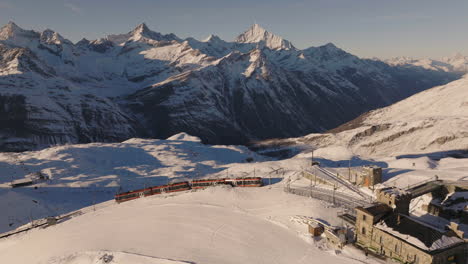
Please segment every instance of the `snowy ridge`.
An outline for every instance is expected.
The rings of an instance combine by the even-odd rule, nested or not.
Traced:
[[[450,72],[455,72],[468,73],[468,56],[465,56],[459,53],[449,57],[445,57],[441,59],[431,59],[427,58],[423,59],[417,59],[409,57],[398,57],[386,60],[384,61],[391,65],[397,66],[412,67],[420,67],[426,69],[441,71]]]
[[[381,107],[433,86],[443,84],[458,77],[458,74],[417,68],[392,67],[385,63],[357,58],[332,44],[302,50],[298,50],[289,42],[255,24],[231,43],[213,35],[203,41],[190,38],[182,39],[173,34],[163,34],[151,30],[143,23],[128,33],[111,35],[95,40],[82,40],[75,44],[63,38],[59,33],[49,30],[38,32],[23,29],[11,22],[0,29],[0,103],[0,114],[9,125],[0,129],[0,149],[14,151],[36,149],[55,144],[122,141],[133,137],[150,137],[165,138],[183,131],[200,137],[202,141],[217,144],[242,144],[258,139],[299,136],[307,133],[323,131],[337,126],[369,110]]]

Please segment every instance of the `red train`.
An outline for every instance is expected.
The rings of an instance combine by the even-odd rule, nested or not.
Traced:
[[[263,185],[261,177],[246,177],[242,178],[237,178],[229,179],[231,178],[213,179],[201,179],[192,181],[191,183],[187,182],[182,182],[166,185],[150,187],[143,189],[135,190],[122,193],[115,195],[115,200],[119,203],[143,197],[164,193],[168,193],[181,191],[193,189],[199,189],[219,185],[230,185],[234,187],[260,187]]]

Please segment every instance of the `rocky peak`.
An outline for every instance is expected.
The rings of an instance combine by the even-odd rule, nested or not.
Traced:
[[[159,41],[166,40],[164,41],[180,40],[177,36],[171,33],[171,34],[164,35],[158,32],[155,32],[149,29],[145,23],[140,23],[134,30],[129,33],[131,41],[132,40],[137,41],[145,38],[148,39]]]
[[[61,36],[61,35],[54,31],[49,29],[45,29],[40,35],[40,38],[41,42],[48,44],[54,44],[58,45],[62,44],[67,41]]]
[[[285,40],[279,36],[271,33],[266,30],[259,25],[258,24],[254,24],[246,31],[238,36],[235,40],[235,42],[242,43],[257,43],[263,46],[267,47],[271,49],[285,49],[289,50],[291,49],[295,49],[293,45],[289,41]]]
[[[316,59],[328,61],[333,60],[339,60],[352,55],[339,48],[332,43],[327,43],[327,44],[317,47],[312,47],[304,50],[304,54],[308,55]]]
[[[10,40],[20,38],[22,37],[27,38],[33,38],[38,36],[39,34],[38,33],[31,30],[25,30],[21,28],[13,22],[10,21],[9,23],[4,26],[0,29],[0,40]]]
[[[90,41],[88,39],[84,38],[83,38],[75,44],[77,45],[75,46],[84,47],[85,47],[89,45],[90,43]]]
[[[151,35],[149,34],[153,33],[147,26],[145,23],[141,23],[130,33],[135,36],[136,35],[143,35],[141,36],[147,35]]]
[[[202,41],[204,42],[208,42],[215,43],[224,42],[223,40],[216,35],[210,34],[212,35],[208,35],[210,36]]]

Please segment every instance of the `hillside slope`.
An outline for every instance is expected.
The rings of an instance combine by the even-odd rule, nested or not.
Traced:
[[[417,94],[390,106],[369,112],[352,121],[323,134],[311,134],[301,138],[279,141],[286,145],[293,145],[297,144],[312,147],[316,149],[336,147],[342,147],[356,154],[366,156],[395,156],[408,154],[433,153],[456,150],[468,151],[468,75],[461,79],[442,86],[436,87]]]

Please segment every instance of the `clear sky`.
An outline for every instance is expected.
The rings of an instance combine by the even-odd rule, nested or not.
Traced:
[[[458,51],[468,56],[468,0],[131,0],[0,0],[0,25],[6,24],[10,20],[27,29],[43,30],[47,28],[53,29],[72,41],[77,41],[82,38],[95,39],[110,34],[128,32],[141,22],[145,22],[152,30],[164,33],[174,33],[182,38],[191,36],[202,40],[210,34],[215,34],[226,40],[232,40],[255,22],[272,32],[289,40],[298,48],[322,45],[330,42],[358,56],[387,58],[397,56],[428,57],[436,58],[451,55]]]

